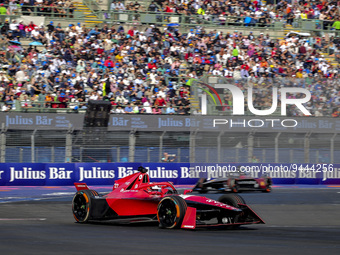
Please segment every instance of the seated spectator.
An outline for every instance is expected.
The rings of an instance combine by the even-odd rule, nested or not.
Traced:
[[[136,104],[132,103],[132,113],[136,114],[140,113],[140,109],[138,104]]]
[[[52,96],[50,92],[48,92],[46,96],[44,102],[45,100],[45,107],[47,108],[51,108],[51,102],[54,102],[54,98]]]
[[[65,96],[67,95],[63,92],[61,93],[60,94],[57,100],[58,101],[60,102],[58,108],[67,108],[67,102],[70,100]]]
[[[16,0],[10,0],[9,2],[9,6],[8,8],[10,15],[15,15],[18,9],[18,4],[17,6]]]
[[[147,101],[146,100],[143,104],[143,109],[144,109],[143,113],[149,114],[153,113],[152,110],[152,109],[149,102]]]
[[[127,103],[129,104],[124,108],[124,113],[131,114],[133,113],[133,109],[131,103]]]
[[[158,107],[158,105],[155,105],[155,107],[153,107],[152,112],[154,114],[162,114],[162,112],[161,108]]]
[[[172,115],[176,113],[175,108],[174,109],[171,103],[169,106],[169,107],[166,108],[166,114],[168,114]]]
[[[0,5],[0,15],[11,15],[9,10],[7,10],[7,9],[2,2]]]
[[[184,109],[183,105],[180,105],[178,109],[177,110],[177,114],[181,115],[185,115],[186,113],[185,109]]]
[[[32,108],[31,100],[30,99],[27,95],[23,95],[23,97],[21,101],[20,99],[21,103],[21,108],[27,109],[28,108]]]
[[[2,112],[8,112],[12,109],[12,105],[6,102],[5,102],[3,106],[2,107]]]
[[[123,110],[122,106],[118,105],[114,112],[118,114],[125,113],[124,108]]]
[[[159,10],[159,9],[155,1],[152,1],[148,8],[148,11],[153,12],[158,12]]]

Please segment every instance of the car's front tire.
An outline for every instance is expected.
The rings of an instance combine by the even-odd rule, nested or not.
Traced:
[[[222,195],[222,196],[218,198],[218,201],[225,204],[232,206],[236,208],[240,208],[240,205],[238,204],[246,204],[245,200],[240,196],[236,194],[225,194],[227,195]],[[237,223],[240,218],[244,216],[244,215],[243,211],[241,214],[230,217],[229,220],[230,222]],[[240,227],[240,225],[232,225],[228,227],[231,229],[236,229]],[[219,218],[219,222],[221,222],[224,216],[220,216]]]
[[[232,206],[236,208],[238,208],[240,207],[239,204],[246,204],[245,200],[240,196],[236,194],[225,194],[227,195],[222,195],[222,196],[218,198],[218,201],[228,205]]]
[[[169,197],[165,197],[159,202],[157,210],[157,216],[159,223],[160,228],[165,228],[169,229],[176,228],[180,228],[186,212],[187,206],[187,205],[184,199],[178,196],[167,196]]]

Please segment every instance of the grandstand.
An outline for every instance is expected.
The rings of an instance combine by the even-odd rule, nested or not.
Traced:
[[[7,67],[11,63],[3,63],[1,72],[8,84],[12,84],[14,104],[7,93],[1,102],[9,102],[3,109],[8,110],[10,103],[15,110],[38,112],[56,112],[61,104],[59,94],[65,93],[67,107],[58,111],[72,111],[72,107],[85,108],[84,104],[93,92],[93,85],[86,86],[90,69],[80,74],[78,62],[84,60],[82,50],[90,51],[92,55],[101,52],[100,56],[85,59],[86,64],[93,61],[91,70],[95,72],[102,71],[101,77],[94,77],[99,82],[95,91],[101,99],[111,100],[114,110],[123,101],[137,102],[142,111],[141,98],[126,96],[121,100],[116,94],[123,91],[123,86],[112,90],[113,83],[119,83],[119,75],[124,73],[123,84],[129,86],[130,95],[134,85],[137,93],[142,87],[136,87],[136,74],[140,74],[145,88],[150,87],[156,99],[160,93],[159,82],[168,94],[178,95],[179,88],[186,88],[187,82],[190,78],[201,80],[203,76],[222,76],[232,79],[241,77],[241,83],[258,82],[261,77],[270,78],[297,79],[299,84],[303,78],[311,78],[320,85],[338,76],[338,43],[335,15],[332,22],[324,18],[317,10],[326,8],[333,10],[332,2],[321,6],[314,4],[309,6],[303,1],[295,1],[292,6],[286,5],[284,1],[276,1],[276,7],[270,2],[244,1],[237,5],[235,1],[225,1],[225,6],[217,6],[215,2],[196,5],[179,2],[178,3],[149,1],[131,2],[114,2],[85,0],[81,2],[65,1],[66,8],[62,7],[63,1],[43,7],[38,3],[32,6],[20,5],[15,8],[11,5],[3,6],[8,11],[7,15],[2,15],[2,37],[12,28],[20,28],[5,36],[6,46],[20,62],[25,75],[33,77],[36,84],[31,84],[33,80],[18,82],[16,78],[23,70],[10,71]],[[58,47],[69,48],[67,62],[72,69],[65,71],[67,64],[57,65],[52,71],[48,64],[55,60],[56,55],[52,55]],[[328,116],[337,111],[334,102],[338,101],[338,95],[326,93],[326,102],[334,103],[319,112]],[[33,59],[35,63],[28,63],[19,53],[27,57],[29,44],[37,44],[37,51],[44,56]],[[23,109],[20,94],[25,90],[28,98],[36,102]],[[60,74],[65,75],[69,82],[60,87],[51,85]],[[56,103],[46,106],[43,91],[50,93]],[[197,94],[190,98],[195,111],[199,111],[199,99]],[[40,65],[47,73],[40,83],[37,83]],[[109,79],[110,89],[103,90],[104,71]],[[115,49],[122,44],[126,45],[125,58]],[[314,15],[299,16],[301,9],[313,11]],[[286,15],[280,15],[282,10],[296,14],[293,20]],[[157,46],[156,51],[150,57],[150,42]],[[138,61],[140,62],[132,75],[128,70]],[[136,60],[135,53],[147,53],[140,60]],[[105,65],[108,55],[112,66]],[[148,97],[148,103],[152,105],[156,102]],[[38,89],[35,93],[31,90],[32,85]],[[208,13],[198,13],[200,8]],[[244,74],[240,75],[239,71],[245,70]],[[165,101],[170,104],[171,97]],[[316,101],[313,106],[317,112]],[[90,47],[76,48],[85,45]],[[129,39],[137,39],[137,43]],[[18,84],[22,85],[19,92]]]
[[[255,88],[257,97],[254,106],[258,109],[265,109],[270,106],[271,87],[299,87],[308,89],[312,94],[312,100],[304,105],[312,114],[311,118],[336,118],[340,117],[339,104],[339,82],[340,39],[337,34],[340,29],[339,10],[335,1],[233,1],[116,1],[112,2],[90,0],[78,1],[26,1],[22,4],[12,0],[0,5],[0,89],[2,114],[71,114],[85,114],[88,100],[103,100],[112,103],[111,116],[135,115],[202,115],[202,95],[213,92],[205,84],[228,83],[245,90],[249,87]],[[85,132],[68,130],[50,132],[34,131],[28,134],[3,127],[1,161],[33,162],[108,161],[137,161],[136,155],[151,161],[160,160],[161,151],[168,150],[182,155],[177,162],[196,162],[203,159],[208,162],[247,161],[255,154],[265,162],[275,158],[275,162],[333,162],[336,157],[337,130],[330,129],[329,134],[301,134],[293,141],[282,136],[275,140],[277,132],[265,136],[248,132],[246,136],[237,133],[228,135],[216,148],[216,142],[221,134],[198,134],[194,140],[192,134],[167,132],[151,134],[144,130],[141,134],[133,132],[133,139],[127,129],[123,132],[100,130],[101,137],[97,142],[89,143],[90,129]],[[208,115],[231,116],[233,107],[229,92],[217,89],[218,93],[208,98]],[[291,106],[288,111],[289,117],[303,117],[302,113]],[[276,149],[279,143],[283,145],[281,157]],[[57,137],[58,143],[50,142],[52,137]],[[34,149],[36,145],[42,148],[39,153]],[[39,146],[36,139],[44,137]],[[221,96],[221,104],[214,104],[219,101],[217,95]],[[178,143],[183,143],[183,147],[173,145]],[[113,138],[105,138],[106,132]],[[65,151],[65,143],[71,144]],[[109,147],[114,143],[118,143],[117,147]],[[96,150],[99,143],[104,147]],[[145,148],[145,141],[151,141]],[[66,137],[71,131],[72,137]]]

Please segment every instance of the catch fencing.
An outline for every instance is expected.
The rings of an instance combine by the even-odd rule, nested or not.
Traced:
[[[336,132],[322,133],[304,132],[230,132],[189,131],[162,131],[146,130],[140,131],[135,128],[109,131],[105,128],[92,128],[77,130],[69,129],[61,130],[21,130],[3,129],[0,136],[0,163],[51,163],[108,162],[161,162],[164,152],[176,155],[173,162],[180,163],[218,163],[225,162],[244,163],[248,162],[277,163],[339,163],[340,153],[340,136]]]

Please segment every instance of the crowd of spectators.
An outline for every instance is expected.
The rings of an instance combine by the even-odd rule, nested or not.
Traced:
[[[190,1],[186,0],[155,0],[148,6],[147,11],[156,12],[161,12],[178,14],[187,17],[194,15],[199,15],[204,19],[218,22],[223,25],[228,17],[237,17],[233,24],[241,23],[247,26],[253,26],[257,24],[259,26],[268,26],[276,21],[281,21],[290,25],[295,25],[298,20],[313,19],[321,20],[320,26],[324,29],[340,29],[340,25],[334,23],[339,20],[340,12],[340,6],[339,1],[309,0],[269,0],[265,1],[255,0],[197,0]],[[126,7],[127,10],[134,10],[135,3],[131,2]]]
[[[227,17],[235,17],[233,24],[241,23],[247,26],[257,25],[260,26],[268,26],[276,21],[282,21],[287,24],[294,25],[298,20],[309,19],[316,19],[322,21],[319,26],[325,29],[333,28],[340,31],[340,6],[339,1],[331,0],[327,1],[321,0],[268,0],[264,1],[258,0],[165,0],[156,0],[151,2],[149,6],[143,6],[139,1],[131,1],[113,0],[109,9],[112,11],[143,11],[160,12],[178,14],[190,20],[190,17],[197,15],[203,19],[218,22],[224,25]],[[0,8],[0,15],[9,14],[18,14],[29,15],[33,12],[38,12],[38,15],[61,17],[72,17],[75,7],[72,0],[60,0],[56,1],[48,0],[0,0],[0,4],[4,4]]]
[[[332,64],[325,59],[323,52],[327,51],[336,58],[340,60],[340,45],[338,39],[328,34],[318,37],[303,38],[298,36],[286,37],[282,39],[272,38],[268,34],[237,31],[226,33],[217,30],[207,31],[202,27],[197,27],[182,34],[177,27],[159,27],[151,25],[143,29],[137,26],[126,29],[121,25],[104,25],[100,27],[89,28],[79,23],[70,25],[66,28],[52,22],[45,26],[33,23],[25,24],[21,20],[2,23],[0,39],[0,100],[5,103],[3,110],[8,111],[18,105],[22,108],[29,108],[35,106],[58,108],[86,109],[86,101],[91,100],[109,100],[112,105],[112,113],[177,114],[189,114],[195,112],[190,106],[190,87],[192,79],[199,79],[206,76],[223,76],[231,82],[245,90],[249,86],[253,87],[256,94],[253,105],[257,108],[268,108],[271,104],[271,86],[294,86],[308,88],[312,93],[312,100],[305,106],[316,116],[339,116],[339,83],[340,67]],[[42,44],[42,47],[21,47],[18,42],[25,38]],[[232,107],[232,101],[229,94],[225,92],[222,111],[229,111]],[[290,107],[288,112],[290,116],[303,115],[298,109]],[[302,96],[293,94],[289,97],[297,97]],[[237,1],[241,4],[250,1]]]

